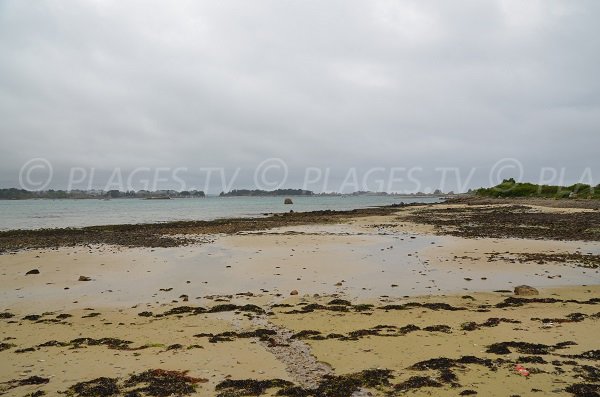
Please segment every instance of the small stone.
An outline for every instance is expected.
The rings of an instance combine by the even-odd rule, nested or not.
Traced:
[[[40,271],[37,269],[33,269],[25,273],[26,275],[39,274],[40,274]]]
[[[527,296],[532,295],[539,295],[539,291],[536,289],[530,286],[526,285],[515,286],[514,291],[515,295]]]
[[[79,276],[78,282],[79,281],[91,281],[91,278],[86,276]]]
[[[290,295],[298,295],[298,291],[296,290],[292,290],[290,293]]]

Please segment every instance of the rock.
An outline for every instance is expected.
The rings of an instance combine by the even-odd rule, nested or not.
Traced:
[[[292,290],[290,293],[290,295],[298,295],[298,291],[296,290]]]
[[[539,295],[539,291],[536,289],[530,286],[525,285],[515,286],[514,291],[515,295],[527,296],[532,295]]]
[[[39,274],[40,274],[40,271],[37,269],[33,269],[25,273],[26,275]]]
[[[288,205],[293,204],[293,202],[291,198],[285,198],[284,203],[284,204]]]
[[[184,294],[179,297],[179,298],[183,299],[184,303],[185,302],[189,301],[189,299],[188,295]]]
[[[91,278],[86,276],[80,276],[78,280],[79,281],[91,281]]]

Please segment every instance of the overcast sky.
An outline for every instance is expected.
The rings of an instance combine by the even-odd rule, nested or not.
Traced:
[[[126,174],[137,167],[186,167],[185,177],[201,186],[202,167],[225,167],[228,179],[238,167],[242,170],[233,187],[252,187],[253,168],[268,158],[281,158],[290,172],[284,187],[301,187],[306,167],[329,168],[339,182],[350,168],[355,166],[359,177],[373,167],[383,167],[382,176],[394,167],[420,167],[416,174],[425,187],[437,185],[442,167],[459,167],[463,185],[472,167],[476,170],[468,186],[489,185],[488,170],[502,158],[515,158],[523,164],[525,179],[536,180],[543,167],[565,168],[565,183],[600,181],[600,1],[531,1],[468,1],[281,1],[42,1],[0,0],[0,187],[18,186],[20,168],[31,158],[45,158],[53,165],[54,177],[49,187],[65,188],[70,167],[94,168],[98,175],[110,175],[116,167]],[[103,187],[100,179],[92,187]]]

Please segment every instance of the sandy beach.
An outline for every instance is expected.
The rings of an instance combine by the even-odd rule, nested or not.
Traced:
[[[70,244],[58,237],[45,246],[43,238],[27,232],[29,246],[15,246],[19,234],[4,235],[3,247],[8,247],[0,257],[1,340],[0,391],[3,395],[138,396],[196,395],[201,396],[344,396],[437,395],[527,396],[531,395],[594,396],[599,394],[600,247],[596,208],[562,208],[541,203],[459,204],[412,206],[365,212],[311,216],[291,214],[289,222],[260,220],[252,227],[231,225],[178,227],[163,225],[153,241],[164,236],[179,242],[165,246],[142,243],[118,245],[114,239],[93,237]],[[588,220],[576,230],[575,225],[558,232],[556,224],[578,217]],[[515,296],[514,287],[525,284],[536,288],[539,295]],[[524,221],[514,225],[513,215]],[[488,223],[492,213],[497,223]]]

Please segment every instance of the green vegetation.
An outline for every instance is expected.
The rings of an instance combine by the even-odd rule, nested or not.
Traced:
[[[477,196],[488,197],[529,197],[552,198],[561,198],[600,199],[600,184],[594,187],[586,184],[579,183],[569,186],[541,185],[530,183],[525,183],[517,182],[512,178],[501,181],[503,182],[498,185],[490,188],[480,188],[475,192]]]

